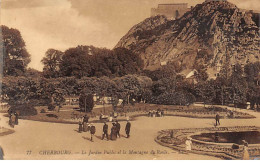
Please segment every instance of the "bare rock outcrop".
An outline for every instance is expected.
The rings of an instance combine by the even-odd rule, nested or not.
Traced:
[[[260,56],[259,21],[259,15],[252,12],[237,8],[234,4],[224,1],[213,1],[209,2],[205,2],[196,6],[190,11],[180,18],[176,20],[168,20],[163,16],[159,16],[148,18],[142,22],[134,26],[118,43],[115,47],[124,47],[140,54],[144,61],[146,69],[153,69],[159,67],[161,62],[177,62],[187,68],[192,68],[197,59],[204,56],[198,56],[199,53],[202,49],[207,55],[204,64],[210,68],[215,68],[221,66],[225,63],[233,64],[237,63],[244,64],[248,62],[252,62],[259,61]]]

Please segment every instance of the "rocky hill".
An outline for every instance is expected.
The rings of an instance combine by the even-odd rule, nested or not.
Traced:
[[[231,65],[237,63],[244,64],[248,62],[252,62],[259,61],[260,56],[259,21],[259,14],[237,8],[235,5],[228,2],[221,2],[213,1],[211,2],[205,2],[196,6],[182,17],[176,20],[168,20],[163,16],[159,16],[148,18],[142,22],[134,26],[118,43],[115,47],[123,47],[130,49],[139,54],[141,54],[143,61],[144,59],[146,69],[154,69],[158,67],[163,63],[172,62],[177,62],[187,69],[193,67],[200,62],[201,63],[208,68],[218,69],[226,63]]]

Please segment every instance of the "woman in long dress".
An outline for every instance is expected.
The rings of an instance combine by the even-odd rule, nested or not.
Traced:
[[[191,138],[188,138],[185,143],[186,145],[186,149],[187,153],[189,151],[191,151],[191,147],[192,143]]]
[[[243,155],[242,159],[245,160],[249,160],[250,158],[250,156],[248,150],[248,143],[244,140],[243,139],[244,144],[243,151]]]
[[[115,123],[112,123],[111,133],[110,136],[111,140],[116,140],[116,128]]]

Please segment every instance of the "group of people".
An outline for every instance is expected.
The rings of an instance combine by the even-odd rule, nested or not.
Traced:
[[[78,131],[79,133],[83,132],[87,132],[89,131],[91,135],[91,141],[93,141],[93,135],[94,135],[96,131],[96,127],[91,123],[88,123],[89,117],[86,115],[83,116],[83,121],[79,121],[79,127]]]
[[[14,128],[15,125],[18,125],[18,121],[19,117],[17,112],[13,112],[12,110],[8,110],[9,118],[9,125]]]
[[[115,122],[112,122],[111,132],[109,137],[108,131],[108,129],[109,131],[107,122],[104,122],[103,128],[102,141],[106,136],[106,140],[115,140],[119,137],[120,139],[120,131],[121,127],[120,123],[116,120]],[[83,132],[87,132],[89,131],[91,135],[91,139],[89,140],[93,141],[93,136],[94,136],[96,132],[96,128],[92,123],[88,123],[89,118],[86,114],[84,117],[83,115],[83,121],[79,121],[79,126],[78,131],[79,133]],[[130,136],[130,132],[131,124],[128,120],[125,127],[125,131],[128,139]]]
[[[148,117],[163,117],[164,115],[164,110],[157,109],[157,111],[153,110],[148,112]]]
[[[110,140],[116,140],[116,139],[121,137],[120,132],[121,127],[120,123],[116,120],[115,124],[113,121],[112,124],[110,135]],[[109,139],[108,130],[108,126],[106,122],[104,122],[103,129],[102,140],[106,137],[107,142]],[[128,139],[130,136],[131,123],[128,120],[125,127],[125,131]]]

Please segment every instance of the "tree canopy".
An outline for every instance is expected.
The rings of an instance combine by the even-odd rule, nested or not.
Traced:
[[[91,46],[78,46],[76,47],[67,49],[64,53],[60,51],[52,49],[49,49],[46,53],[45,57],[42,60],[43,65],[44,63],[43,75],[47,78],[67,77],[74,76],[78,78],[87,77],[100,77],[104,76],[113,77],[121,76],[138,73],[143,69],[143,62],[140,56],[124,48],[118,48],[110,50],[103,48],[98,48]]]
[[[1,25],[3,26],[0,26],[1,27],[3,38],[3,43],[4,47],[3,52],[3,57],[4,63],[3,72],[4,76],[8,75],[15,76],[23,75],[26,69],[26,68],[30,61],[30,56],[26,49],[25,43],[20,33],[17,29],[9,28],[6,26]]]

